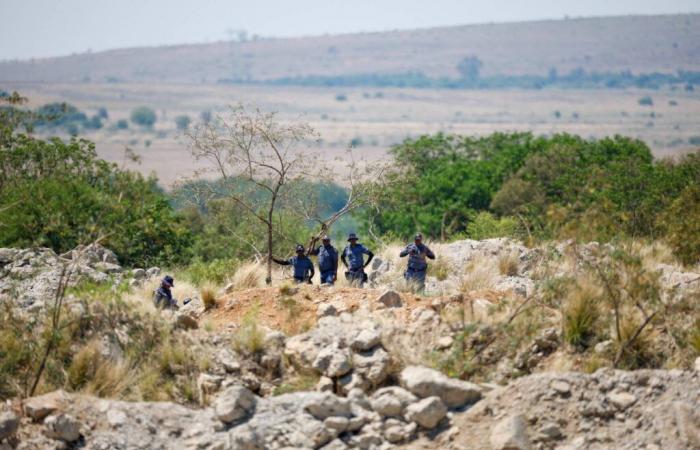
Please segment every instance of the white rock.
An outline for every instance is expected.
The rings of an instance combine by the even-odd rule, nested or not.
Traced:
[[[432,396],[421,400],[408,406],[405,415],[407,420],[415,422],[420,426],[427,429],[432,429],[447,415],[447,408],[438,396]]]
[[[444,336],[439,339],[438,340],[436,344],[437,349],[441,349],[439,350],[446,349],[452,347],[454,340],[451,336]]]
[[[221,393],[217,398],[214,404],[214,411],[217,418],[224,423],[230,423],[244,418],[251,414],[255,409],[257,401],[255,396],[248,388],[241,386],[231,386]]]
[[[324,421],[324,427],[334,430],[338,433],[342,433],[348,429],[349,421],[348,417],[336,416],[329,416]]]
[[[519,415],[507,417],[503,419],[494,426],[490,435],[490,443],[493,450],[529,450],[531,447],[526,432],[526,424],[524,418]]]
[[[556,440],[560,439],[563,435],[561,428],[555,423],[551,422],[546,422],[541,426],[539,430],[540,434],[547,438],[547,439]]]
[[[634,404],[637,400],[636,396],[632,394],[624,392],[620,392],[618,393],[610,393],[607,397],[610,402],[619,410],[624,410]]]
[[[60,414],[47,417],[44,422],[46,428],[44,433],[50,438],[67,442],[74,442],[80,438],[80,424],[76,419],[69,415],[65,414]]]
[[[332,379],[322,375],[316,385],[315,390],[321,392],[332,392],[334,388],[334,384]]]
[[[697,357],[695,360],[694,365],[695,371],[696,371],[700,372],[700,357]]]
[[[332,416],[336,416],[351,417],[351,404],[347,399],[339,397],[331,393],[323,393],[323,395],[319,395],[309,398],[304,404],[304,409],[317,419],[322,420]]]
[[[561,395],[566,395],[570,393],[571,388],[569,383],[565,381],[561,380],[555,380],[550,383],[550,386],[555,393]]]
[[[127,416],[125,412],[121,410],[113,409],[108,409],[106,416],[108,424],[113,428],[118,428],[124,425],[127,421]]]
[[[387,307],[401,307],[403,303],[400,294],[395,291],[391,290],[386,290],[376,299],[376,303],[380,303]]]
[[[141,280],[146,278],[146,272],[144,269],[140,268],[134,268],[131,273],[133,278],[137,280]]]
[[[353,340],[351,344],[352,350],[361,351],[366,351],[371,349],[375,347],[380,344],[381,340],[381,335],[378,330],[371,328],[366,328],[361,330]]]
[[[482,394],[482,390],[478,385],[464,381],[450,378],[435,370],[420,366],[408,366],[400,374],[400,381],[401,385],[411,392],[419,397],[424,398],[434,396],[438,396],[448,408],[454,408],[462,406],[466,404],[475,402],[481,398]]]
[[[394,386],[379,389],[371,397],[370,402],[372,409],[384,417],[402,417],[404,414],[404,409],[409,405],[417,401],[417,397],[408,391],[400,387]]]
[[[150,279],[156,277],[160,275],[161,271],[159,267],[152,267],[146,270],[146,275],[148,279]]]
[[[331,378],[341,377],[352,370],[351,359],[350,355],[347,349],[341,349],[336,346],[331,347],[327,347],[321,350],[312,364],[312,367],[323,374]]]

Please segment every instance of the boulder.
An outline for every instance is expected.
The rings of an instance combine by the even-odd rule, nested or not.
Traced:
[[[312,364],[312,367],[327,377],[334,378],[340,377],[348,373],[352,368],[351,361],[351,357],[347,349],[341,349],[336,346],[332,347],[326,347],[320,351]]]
[[[19,427],[20,423],[20,418],[10,411],[5,411],[0,413],[0,441],[9,437],[13,436]]]
[[[524,418],[518,414],[514,416],[509,416],[503,419],[496,424],[491,431],[490,438],[490,442],[492,450],[529,450],[531,447],[526,432],[526,423]]]
[[[338,311],[334,305],[330,303],[323,303],[318,306],[316,315],[318,316],[316,317],[335,316],[338,314]]]
[[[391,359],[388,353],[381,347],[378,346],[368,351],[355,353],[352,356],[352,365],[353,369],[372,385],[377,386],[382,384],[386,380],[389,375],[391,367]]]
[[[376,303],[382,304],[386,307],[390,308],[397,307],[401,307],[403,303],[400,294],[393,290],[386,290],[376,299]]]
[[[256,405],[256,397],[250,390],[242,386],[231,386],[221,393],[217,398],[214,404],[214,411],[217,418],[221,421],[228,424],[245,418],[254,412]]]
[[[67,414],[58,414],[47,417],[44,422],[45,426],[45,433],[47,437],[58,440],[70,443],[76,441],[80,438],[80,423],[73,417]]]
[[[365,351],[370,350],[380,344],[381,340],[381,335],[377,329],[371,328],[366,328],[361,330],[353,339],[351,343],[352,349],[356,351]]]
[[[329,417],[334,416],[351,417],[351,404],[349,400],[337,396],[331,393],[325,392],[313,396],[309,396],[304,403],[303,409],[319,420],[324,420]]]
[[[609,402],[613,404],[618,410],[624,410],[631,406],[637,401],[637,397],[632,394],[624,392],[616,392],[610,393],[607,397]]]
[[[134,268],[131,273],[133,279],[138,280],[142,280],[146,278],[146,272],[144,269],[140,268]]]
[[[397,386],[392,386],[379,389],[371,396],[370,403],[373,410],[384,417],[403,417],[405,408],[412,403],[416,402],[418,398],[407,390]]]
[[[400,382],[402,386],[414,394],[421,398],[436,396],[439,397],[448,408],[456,408],[478,401],[482,395],[482,390],[478,385],[464,381],[450,378],[435,370],[420,366],[408,366],[400,374]]]
[[[432,396],[421,400],[408,406],[405,415],[407,420],[417,423],[420,426],[427,429],[432,429],[447,415],[447,408],[438,396]]]
[[[66,396],[65,391],[59,390],[50,393],[35,397],[30,398],[24,402],[24,407],[25,413],[35,421],[40,421],[50,414],[59,409]]]
[[[175,320],[175,327],[186,330],[197,329],[198,327],[198,323],[196,319],[189,314],[177,313]]]

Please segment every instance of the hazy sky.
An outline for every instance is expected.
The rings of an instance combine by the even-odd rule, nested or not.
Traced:
[[[267,37],[278,37],[400,29],[491,22],[501,22],[570,17],[613,15],[700,12],[700,0],[245,0],[0,0],[0,59],[58,56],[78,52],[137,46],[203,42],[228,39],[232,31],[241,30]]]

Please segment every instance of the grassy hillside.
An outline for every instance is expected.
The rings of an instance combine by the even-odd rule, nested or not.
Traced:
[[[416,30],[235,42],[125,49],[29,61],[8,61],[0,63],[0,81],[89,82],[158,82],[214,83],[220,80],[273,80],[286,77],[335,76],[358,74],[390,74],[419,72],[429,77],[457,77],[456,65],[466,56],[475,55],[483,62],[481,75],[545,75],[554,67],[560,75],[582,67],[586,72],[616,72],[629,70],[635,73],[674,72],[680,70],[700,71],[700,14],[611,17],[449,27]]]

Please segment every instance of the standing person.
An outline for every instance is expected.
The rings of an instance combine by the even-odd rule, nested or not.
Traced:
[[[355,233],[350,233],[348,237],[348,241],[350,244],[346,246],[341,256],[341,260],[348,270],[345,273],[346,279],[353,284],[359,284],[361,288],[368,278],[363,269],[368,266],[375,255],[363,245],[358,242],[358,239]],[[366,264],[364,261],[364,255],[369,255]]]
[[[339,259],[338,252],[332,244],[329,236],[325,235],[322,239],[322,244],[316,249],[312,249],[309,254],[318,256],[318,262],[320,274],[320,284],[333,284],[337,280],[338,260]]]
[[[274,262],[281,265],[291,265],[293,268],[293,278],[298,283],[306,282],[311,284],[311,280],[315,273],[313,264],[309,258],[305,254],[305,250],[303,246],[297,243],[296,250],[296,255],[286,260],[282,260],[272,257]]]
[[[416,283],[419,290],[423,291],[425,287],[425,282],[427,267],[426,257],[432,260],[436,259],[434,253],[425,245],[421,242],[423,237],[421,233],[416,233],[414,237],[414,243],[408,245],[400,252],[399,257],[409,256],[407,269],[404,274],[404,278],[408,281]]]
[[[154,292],[153,300],[155,308],[162,309],[167,308],[174,309],[178,309],[177,300],[173,298],[171,288],[174,287],[174,281],[173,276],[167,275],[162,279],[160,287]]]

